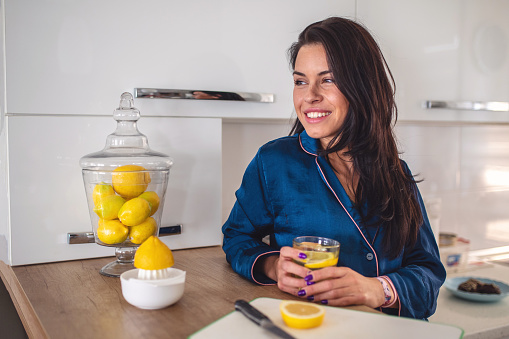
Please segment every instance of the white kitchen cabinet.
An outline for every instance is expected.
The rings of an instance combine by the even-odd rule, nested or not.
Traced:
[[[8,215],[11,236],[10,249],[11,264],[16,265],[114,255],[114,248],[90,244],[67,244],[67,232],[92,232],[91,224],[79,162],[81,156],[103,149],[107,135],[115,130],[116,124],[111,116],[97,117],[69,116],[14,116],[7,118],[8,150],[9,156],[8,171],[9,204],[2,207],[2,215]],[[152,149],[170,155],[175,161],[171,169],[162,218],[162,226],[182,225],[182,234],[160,237],[172,249],[217,245],[221,243],[221,118],[193,118],[147,117],[142,116],[138,123],[139,131],[147,136]]]
[[[482,122],[509,122],[509,112],[497,112],[443,109],[424,109],[421,104],[427,100],[462,102],[509,102],[509,21],[507,17],[509,10],[509,2],[493,0],[411,0],[358,0],[357,18],[372,31],[379,42],[396,80],[397,102],[401,120],[427,121]]]
[[[135,104],[141,111],[151,115],[166,116],[289,119],[293,110],[291,95],[293,84],[286,51],[297,38],[300,31],[309,24],[333,15],[355,16],[355,0],[340,0],[311,3],[306,0],[262,1],[196,0],[183,1],[169,0],[94,0],[88,1],[68,0],[5,0],[7,77],[7,112],[18,114],[73,114],[90,115],[108,113],[119,94],[125,91],[133,93],[134,88],[150,88],[275,93],[275,103],[232,102],[156,99],[138,99]]]

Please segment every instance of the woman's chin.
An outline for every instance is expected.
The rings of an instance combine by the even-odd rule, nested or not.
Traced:
[[[322,132],[312,128],[308,128],[307,127],[306,132],[308,135],[310,137],[314,139],[321,139],[327,136],[326,135],[326,134]]]

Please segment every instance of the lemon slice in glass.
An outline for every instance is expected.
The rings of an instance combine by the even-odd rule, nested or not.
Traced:
[[[338,261],[338,257],[335,257],[334,253],[328,252],[302,251],[307,255],[308,259],[303,261],[305,267],[312,269],[317,269],[332,266],[336,266]]]
[[[323,307],[309,302],[291,301],[282,301],[280,305],[280,312],[286,325],[293,328],[302,329],[317,327],[321,325],[325,315],[325,311]]]

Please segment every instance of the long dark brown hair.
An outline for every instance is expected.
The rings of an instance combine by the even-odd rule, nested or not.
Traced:
[[[416,195],[416,180],[406,172],[400,160],[393,129],[397,119],[397,109],[394,98],[395,88],[394,78],[378,45],[367,29],[360,24],[345,18],[333,17],[310,25],[299,36],[298,41],[291,46],[288,52],[291,66],[294,70],[297,56],[300,49],[303,45],[320,44],[325,48],[329,68],[337,86],[349,102],[349,107],[344,123],[325,149],[320,150],[319,155],[328,159],[328,155],[346,149],[346,154],[353,162],[354,170],[359,177],[354,204],[358,211],[363,211],[363,203],[367,202],[367,211],[362,215],[364,223],[371,227],[385,227],[385,234],[383,239],[384,253],[393,258],[399,255],[405,246],[414,246],[423,218]],[[289,135],[300,133],[305,129],[297,118]]]

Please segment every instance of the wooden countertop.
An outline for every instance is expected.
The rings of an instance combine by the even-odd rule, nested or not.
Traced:
[[[119,278],[105,277],[98,272],[105,265],[115,259],[110,257],[104,258],[11,267],[0,261],[0,275],[7,287],[27,332],[30,338],[181,338],[185,338],[234,310],[234,302],[238,299],[250,300],[261,297],[267,297],[281,299],[299,299],[281,291],[275,286],[262,286],[256,285],[240,277],[230,267],[221,248],[217,246],[204,248],[174,251],[175,268],[186,271],[186,284],[183,298],[175,304],[162,310],[141,310],[127,303],[123,297]],[[348,308],[371,312],[378,312],[364,306],[357,306]]]

